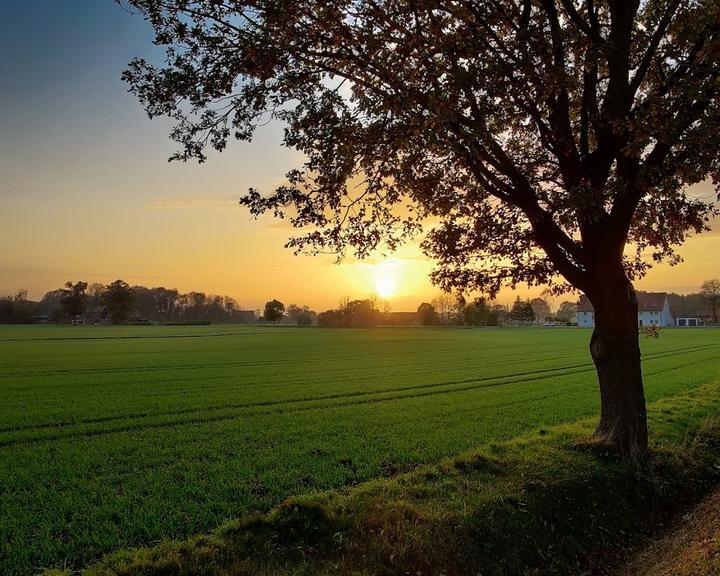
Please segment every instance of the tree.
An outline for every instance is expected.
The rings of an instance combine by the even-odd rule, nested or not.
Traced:
[[[256,127],[274,118],[286,123],[283,143],[303,153],[306,163],[288,173],[286,182],[267,196],[252,188],[241,201],[255,216],[267,211],[287,218],[299,232],[287,244],[296,251],[368,254],[381,246],[391,251],[429,224],[422,247],[438,264],[431,278],[445,290],[480,290],[494,297],[503,284],[551,284],[557,294],[573,287],[586,293],[595,310],[595,325],[589,348],[597,370],[601,402],[596,437],[625,454],[645,452],[647,444],[646,407],[641,372],[634,279],[646,273],[651,261],[680,260],[674,249],[691,232],[702,232],[715,209],[710,202],[684,194],[685,187],[709,178],[720,179],[720,146],[713,145],[720,116],[718,3],[711,0],[613,0],[581,3],[565,0],[416,3],[409,0],[281,3],[265,0],[250,3],[207,0],[125,0],[145,14],[155,29],[155,42],[168,50],[163,68],[136,58],[123,75],[150,116],[167,115],[177,122],[171,134],[181,147],[173,158],[206,160],[207,146],[222,151],[230,138],[250,141]]]
[[[462,312],[462,323],[466,325],[475,326],[492,326],[497,325],[498,321],[497,315],[491,310],[485,298],[480,297],[475,299],[470,303],[465,305]]]
[[[437,324],[437,314],[433,305],[426,302],[422,302],[419,306],[417,310],[417,320],[420,325],[425,326],[429,326]]]
[[[512,320],[518,324],[530,324],[536,320],[536,316],[531,303],[530,300],[522,301],[518,295],[514,302],[509,315]]]
[[[556,316],[558,321],[562,322],[567,323],[577,322],[577,303],[569,301],[563,301],[560,305],[557,312]]]
[[[718,322],[717,306],[720,301],[720,280],[715,279],[704,282],[701,286],[701,293],[704,299],[707,300],[710,305],[712,320],[713,324],[717,324]]]
[[[509,312],[509,316],[515,323],[519,323],[523,321],[525,314],[525,304],[518,295]]]
[[[550,307],[548,303],[545,299],[541,298],[533,298],[530,303],[534,314],[535,319],[540,323],[546,321],[550,316],[551,312]]]
[[[451,314],[457,319],[458,323],[462,323],[462,321],[467,303],[467,301],[463,293],[458,293],[455,298],[454,304],[452,308]]]
[[[194,320],[199,320],[202,315],[202,311],[207,301],[207,297],[205,293],[193,291],[188,294],[186,300],[191,310],[192,318]]]
[[[374,326],[380,323],[382,319],[382,313],[378,308],[378,302],[374,299],[371,298],[367,299],[349,301],[344,312],[345,318],[344,325],[348,327],[357,328],[365,328]]]
[[[317,314],[307,306],[299,306],[291,303],[287,308],[286,311],[287,316],[297,324],[301,326],[310,326],[317,318]]]
[[[97,320],[102,312],[102,295],[106,289],[105,285],[98,283],[93,283],[88,286],[86,292],[88,299],[86,309],[86,317],[88,317],[92,320]]]
[[[379,302],[374,298],[370,298],[362,300],[350,300],[346,298],[341,301],[338,309],[325,311],[318,315],[318,327],[325,327],[356,328],[365,328],[374,326],[380,323],[383,317],[383,313],[377,308]]]
[[[492,313],[496,319],[499,325],[503,325],[507,323],[507,319],[509,315],[508,311],[507,306],[499,304],[494,304],[491,309]]]
[[[133,309],[134,299],[134,291],[125,281],[118,279],[107,286],[102,295],[102,300],[105,306],[105,314],[109,316],[112,323],[117,324],[124,322],[129,318]]]
[[[274,324],[283,317],[284,313],[285,307],[283,303],[275,299],[266,302],[264,310],[264,317],[265,321],[272,322]]]
[[[87,304],[87,299],[86,290],[89,284],[81,281],[74,283],[68,281],[65,285],[65,289],[63,289],[63,296],[61,300],[61,307],[66,316],[73,320],[84,315]]]
[[[28,300],[27,295],[27,290],[21,289],[13,296],[8,296],[0,298],[0,323],[21,324],[32,322],[32,316],[35,307],[35,303]]]
[[[451,318],[453,313],[457,308],[457,304],[456,299],[450,294],[445,292],[441,292],[432,300],[432,304],[439,316],[440,323],[446,325],[451,323]]]

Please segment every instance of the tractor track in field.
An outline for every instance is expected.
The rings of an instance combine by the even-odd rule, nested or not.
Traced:
[[[227,421],[243,417],[267,414],[279,414],[340,408],[355,405],[363,405],[449,394],[492,388],[513,384],[534,382],[554,377],[559,377],[595,371],[591,363],[586,363],[493,377],[466,379],[371,391],[362,391],[294,399],[248,403],[181,410],[116,416],[75,421],[63,424],[50,423],[23,428],[2,429],[0,433],[67,429],[64,433],[0,439],[0,448],[64,440],[74,438],[99,436],[138,431]],[[76,430],[80,426],[167,416],[181,416],[198,413],[198,417],[170,419],[166,421],[130,423],[123,426],[105,427],[86,430]],[[645,355],[648,360],[665,358],[694,351],[702,351],[719,345],[709,345]],[[704,359],[673,367],[673,370],[711,360]],[[232,412],[201,417],[204,413],[228,409]],[[319,405],[310,405],[314,402],[327,402]]]
[[[62,369],[42,369],[34,370],[30,367],[25,367],[17,371],[0,372],[0,377],[5,378],[92,374],[115,374],[155,372],[163,372],[170,369],[195,370],[230,367],[237,368],[264,368],[268,366],[297,365],[297,358],[291,357],[284,359],[277,359],[260,361],[256,360],[250,361],[215,363],[183,363],[146,366],[104,367],[97,367]],[[359,360],[396,359],[397,353],[393,351],[388,353],[345,356],[334,359],[345,361]],[[303,357],[303,363],[327,362],[327,356],[320,355],[315,357]],[[33,384],[24,388],[16,388],[16,390],[44,388],[42,385]],[[435,350],[434,354],[455,352],[452,348]],[[504,349],[503,344],[498,346],[486,347],[485,350]],[[526,348],[544,348],[543,344],[536,344]]]
[[[262,363],[235,362],[199,364],[183,364],[132,368],[128,369],[104,368],[52,371],[47,371],[32,373],[25,372],[21,376],[32,376],[80,375],[90,373],[96,375],[104,375],[152,372],[165,372],[170,368],[184,371],[198,370],[257,367],[262,368],[270,366],[276,367],[282,364],[292,364],[297,361],[289,360],[280,362],[274,362],[270,361]],[[59,387],[54,384],[45,384],[12,385],[13,393],[30,391],[35,392],[45,390],[57,391]],[[146,392],[147,384],[143,383],[144,397],[150,397],[174,395],[180,392],[194,390],[194,387],[176,388]],[[393,354],[346,357],[334,359],[343,362],[355,360],[362,360],[366,362],[370,360],[387,359],[397,360],[397,356]],[[347,372],[355,374],[357,370],[357,366],[349,366],[343,369],[334,368],[333,375],[338,375]],[[304,363],[327,362],[327,356],[318,358],[304,359]],[[229,387],[225,384],[218,386],[203,386],[203,392],[215,389],[225,389]],[[223,374],[212,375],[209,379],[227,381],[229,375]],[[485,364],[484,367],[492,367],[506,364],[505,360]],[[558,359],[578,356],[577,351],[557,356]],[[0,374],[1,379],[16,378],[17,374]],[[296,377],[298,383],[306,383],[305,375],[301,374]],[[196,382],[197,378],[185,378],[178,380],[176,375],[172,381],[183,381],[188,380]],[[45,401],[58,399],[44,393],[43,397]],[[529,356],[528,360],[544,359],[541,354],[537,358]],[[428,366],[433,366],[435,361],[427,361]],[[96,388],[98,383],[93,382],[90,386]],[[421,365],[416,365],[417,371],[421,371]],[[290,382],[286,379],[281,384],[286,385]],[[36,398],[35,393],[28,398]],[[258,382],[249,382],[245,384],[255,384]],[[62,394],[59,398],[66,398]],[[28,397],[19,397],[24,400]]]
[[[137,340],[148,339],[152,340],[163,339],[205,338],[236,336],[253,336],[270,333],[266,331],[260,331],[256,332],[233,332],[202,334],[151,335],[129,335],[107,336],[76,336],[66,337],[52,336],[41,338],[0,338],[0,343],[9,342],[15,343],[22,342],[52,342],[63,341],[67,342],[80,341],[102,341],[125,340]]]
[[[354,397],[375,394],[380,394],[454,385],[475,382],[486,382],[536,374],[541,374],[582,367],[591,366],[590,362],[586,361],[563,366],[483,377],[421,384],[416,385],[391,387],[378,390],[364,390],[315,396],[250,402],[227,403],[179,409],[148,412],[130,412],[98,417],[37,423],[0,427],[0,433],[27,430],[36,430],[48,428],[58,428],[88,424],[102,423],[157,416],[178,415],[228,409],[239,409],[339,399],[345,397]],[[144,397],[153,396],[175,395],[184,389],[174,389],[164,392],[145,394]],[[672,351],[672,354],[704,350],[708,346],[701,346]],[[214,387],[208,387],[204,386],[201,390],[205,393],[210,389],[218,388],[222,390],[226,386]],[[570,353],[560,357],[576,357],[577,353]],[[663,352],[646,356],[650,359]],[[499,362],[487,365],[493,366],[506,363]],[[287,386],[287,381],[282,384]]]
[[[260,407],[293,403],[329,400],[345,397],[361,396],[452,385],[473,382],[484,382],[581,367],[592,365],[588,361],[563,366],[476,378],[422,384],[411,386],[399,386],[374,390],[365,390],[316,396],[249,402],[214,404],[202,407],[193,407],[147,412],[131,412],[90,418],[58,420],[49,422],[37,422],[0,427],[0,433],[49,428],[57,428],[156,416],[189,414],[227,409]],[[720,344],[711,344],[667,351],[660,351],[643,355],[648,360],[687,353],[697,352],[719,346]],[[144,392],[143,398],[176,395],[184,391],[190,392],[195,389],[186,387],[152,392]],[[203,386],[202,392],[206,393],[210,390],[221,390],[228,389],[227,384],[219,385]],[[575,352],[559,356],[558,358],[569,358],[578,357]],[[505,364],[505,362],[488,363],[485,367],[490,367]],[[222,364],[222,367],[246,365],[240,363]],[[217,366],[211,364],[201,366],[204,368]],[[293,383],[285,381],[281,385],[286,386]],[[43,395],[45,401],[54,399]],[[301,378],[297,381],[305,384],[305,379]],[[221,379],[227,379],[224,374]]]

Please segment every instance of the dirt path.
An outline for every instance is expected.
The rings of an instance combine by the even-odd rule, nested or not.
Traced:
[[[704,500],[691,512],[685,515],[671,531],[634,556],[632,560],[618,571],[616,576],[720,576],[720,488]]]

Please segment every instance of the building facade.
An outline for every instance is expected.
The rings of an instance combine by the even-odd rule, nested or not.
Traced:
[[[638,306],[638,327],[657,326],[675,326],[675,321],[670,306],[667,293],[663,292],[656,293],[646,292],[637,292]],[[594,311],[592,305],[586,296],[582,295],[578,303],[578,326],[587,327],[595,327]]]

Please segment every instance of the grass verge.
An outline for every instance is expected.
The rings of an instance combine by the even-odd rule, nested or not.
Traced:
[[[480,574],[484,576],[599,573],[624,549],[655,528],[664,518],[690,505],[720,480],[720,381],[658,401],[649,406],[653,455],[642,464],[632,464],[578,441],[592,433],[592,421],[560,426],[505,443],[491,444],[464,455],[389,478],[376,480],[348,489],[288,499],[269,514],[246,517],[227,524],[212,533],[180,542],[164,542],[153,548],[117,552],[81,572],[85,576],[237,576],[245,574],[346,574],[367,575]],[[47,571],[47,576],[66,575],[70,572]]]

